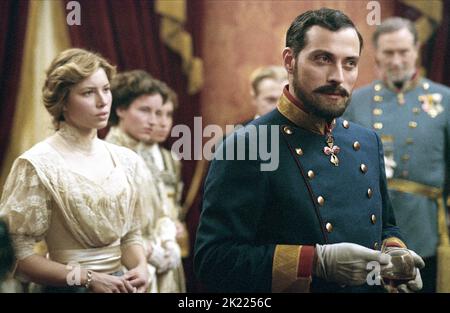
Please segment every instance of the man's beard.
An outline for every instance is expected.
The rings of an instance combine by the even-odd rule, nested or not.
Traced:
[[[298,72],[297,63],[295,63],[295,73],[293,79],[293,87],[295,95],[303,104],[306,110],[318,117],[324,118],[326,121],[330,122],[335,118],[342,116],[350,102],[351,96],[343,87],[336,85],[327,85],[317,88],[308,94],[302,87],[298,78]],[[336,102],[328,101],[324,98],[325,94],[334,94],[332,93],[343,95],[342,99]]]
[[[392,73],[392,71],[391,70],[387,70],[386,73],[387,79],[393,84],[398,85],[402,85],[406,82],[410,80],[413,76],[415,72],[415,70],[402,70],[400,73],[396,74]]]

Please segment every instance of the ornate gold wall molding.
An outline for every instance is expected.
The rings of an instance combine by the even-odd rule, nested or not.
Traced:
[[[163,42],[171,49],[180,55],[182,62],[183,72],[188,76],[188,93],[192,95],[200,91],[203,85],[203,63],[201,59],[193,56],[193,46],[191,34],[184,30],[184,25],[186,21],[186,0],[156,0],[155,5],[155,11],[162,16],[160,28],[160,35]]]

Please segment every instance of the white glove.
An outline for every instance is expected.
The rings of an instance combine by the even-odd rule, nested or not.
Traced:
[[[152,251],[147,260],[149,264],[153,265],[156,269],[156,273],[161,273],[167,271],[169,267],[170,263],[170,259],[166,256],[166,252],[161,245],[156,244],[152,243]]]
[[[173,269],[180,265],[181,261],[181,251],[179,245],[174,241],[168,241],[163,244],[163,245],[165,249],[165,256],[170,260],[169,263],[169,269]]]
[[[423,285],[419,269],[416,269],[416,276],[414,280],[411,280],[409,281],[405,284],[400,284],[397,288],[398,292],[401,293],[408,293],[417,292],[421,290],[423,286]]]
[[[384,160],[385,166],[385,170],[386,178],[388,179],[393,178],[394,174],[394,169],[397,165],[393,158],[393,156],[387,157],[385,155]]]
[[[390,263],[390,256],[378,251],[367,248],[357,244],[349,243],[336,243],[338,244],[316,245],[317,262],[314,273],[315,275],[328,281],[351,286],[355,286],[362,285],[367,282],[367,278],[369,271],[367,266],[368,262],[375,261],[379,263],[382,268]]]
[[[414,262],[416,269],[416,274],[415,278],[403,284],[398,285],[397,287],[393,287],[389,285],[384,286],[387,291],[391,293],[397,293],[395,292],[406,293],[410,293],[420,291],[423,287],[423,283],[421,278],[420,269],[425,268],[425,263],[421,257],[416,253],[412,250],[405,248],[392,247],[388,247],[383,251],[388,254],[390,251],[397,250],[408,250],[413,257]]]

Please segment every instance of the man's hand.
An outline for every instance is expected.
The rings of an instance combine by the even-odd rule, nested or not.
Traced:
[[[419,268],[418,270],[417,268],[416,276],[414,280],[411,280],[409,281],[405,284],[400,284],[397,288],[398,292],[401,293],[408,293],[417,292],[421,290],[423,286]]]
[[[425,268],[425,263],[422,258],[413,251],[405,248],[388,247],[384,249],[384,253],[388,254],[393,251],[406,250],[410,252],[413,258],[414,264],[416,268],[416,273],[415,278],[403,284],[398,285],[397,287],[393,287],[392,285],[388,284],[383,287],[390,293],[410,293],[419,291],[422,289],[423,285],[420,273],[420,269]]]
[[[328,281],[351,286],[363,285],[367,280],[367,276],[369,272],[367,268],[367,263],[374,261],[379,263],[382,268],[390,263],[390,256],[381,252],[367,248],[357,244],[349,243],[336,243],[338,244],[316,245],[317,262],[314,271],[315,275]]]

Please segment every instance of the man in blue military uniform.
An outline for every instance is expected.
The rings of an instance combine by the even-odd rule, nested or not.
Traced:
[[[396,17],[385,20],[374,33],[373,41],[376,51],[376,60],[382,79],[353,92],[351,104],[343,117],[376,131],[383,141],[387,168],[388,186],[397,222],[409,247],[423,257],[427,266],[422,271],[424,286],[423,291],[434,292],[436,283],[436,254],[439,241],[438,220],[438,212],[440,208],[440,234],[444,240],[446,235],[444,202],[442,196],[446,175],[449,165],[450,143],[450,89],[421,77],[416,68],[419,47],[417,32],[412,22],[406,19]]]
[[[287,33],[283,59],[289,81],[275,110],[257,119],[227,138],[216,154],[206,179],[203,205],[195,248],[194,266],[199,279],[210,291],[243,292],[298,292],[305,291],[349,292],[379,290],[377,279],[371,280],[370,270],[378,265],[382,269],[391,265],[389,255],[385,254],[392,246],[405,248],[395,221],[387,191],[381,142],[376,133],[338,118],[345,110],[358,73],[358,61],[362,46],[362,39],[351,20],[340,11],[328,9],[306,12],[295,19]],[[279,157],[276,168],[267,171],[260,152],[259,157],[250,157],[257,142]],[[413,278],[397,288],[404,291],[421,289],[420,271]],[[415,267],[423,268],[423,260],[413,252]],[[243,152],[235,143],[241,141],[248,142]]]

